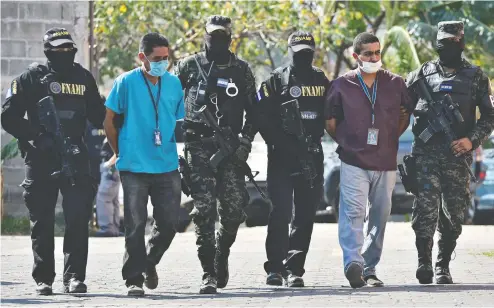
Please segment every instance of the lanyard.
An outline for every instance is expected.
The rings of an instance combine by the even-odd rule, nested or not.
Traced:
[[[148,89],[149,94],[152,100],[153,106],[155,111],[156,129],[159,129],[158,112],[158,106],[160,98],[161,92],[161,77],[158,78],[159,87],[158,91],[157,100],[155,100],[150,87],[146,78],[144,74],[145,73],[141,71],[143,77],[145,82]]]
[[[375,120],[375,113],[374,108],[376,100],[377,92],[377,86],[378,80],[377,75],[374,83],[372,89],[372,98],[364,81],[360,73],[357,72],[357,75],[362,88],[365,94],[369,100],[371,104],[372,112],[372,126],[374,126]]]

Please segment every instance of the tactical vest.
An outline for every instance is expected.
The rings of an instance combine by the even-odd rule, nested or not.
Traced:
[[[87,78],[80,74],[81,68],[78,63],[74,63],[74,73],[69,76],[63,77],[51,71],[45,66],[34,62],[28,69],[37,72],[39,83],[41,87],[39,101],[45,96],[53,96],[55,104],[61,124],[63,128],[63,132],[65,136],[77,140],[82,138],[85,133],[87,116],[86,113],[86,92],[88,91]]]
[[[321,71],[314,69],[311,77],[312,81],[300,81],[291,70],[290,66],[275,70],[274,74],[281,84],[280,89],[276,91],[280,97],[280,103],[295,99],[298,100],[302,121],[307,134],[310,135],[313,141],[319,143],[324,133],[325,126],[324,109],[324,98],[326,91],[325,74]]]
[[[189,65],[195,66],[200,65],[195,74],[190,74],[185,91],[185,104],[186,114],[184,124],[184,129],[191,128],[200,131],[209,131],[201,121],[199,117],[195,117],[199,108],[195,103],[200,80],[204,83],[204,78],[208,79],[205,97],[205,102],[212,114],[216,115],[219,119],[219,126],[229,126],[235,134],[240,133],[243,123],[245,104],[247,97],[245,73],[247,68],[246,64],[237,59],[235,55],[231,54],[231,61],[228,66],[220,68],[207,60],[204,51],[195,55],[197,62],[193,59]],[[226,87],[228,83],[234,83],[238,90],[237,95],[233,97],[228,96],[226,92]],[[199,70],[202,69],[202,75]]]
[[[474,128],[476,121],[476,104],[472,101],[473,93],[473,80],[478,68],[475,66],[460,69],[456,74],[449,77],[445,77],[440,70],[437,63],[431,62],[426,62],[421,71],[430,90],[432,98],[436,101],[441,101],[445,94],[449,94],[454,102],[459,105],[459,109],[464,119],[464,123],[461,125],[457,123],[453,125],[453,129],[459,139],[464,137]],[[416,137],[429,126],[427,115],[428,105],[423,99],[420,98],[414,111],[415,123],[412,130]],[[444,134],[437,133],[429,140],[428,144],[440,144],[444,142]]]

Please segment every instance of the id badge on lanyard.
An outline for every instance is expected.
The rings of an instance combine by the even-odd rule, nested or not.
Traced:
[[[368,145],[378,145],[379,129],[375,128],[374,129],[375,117],[375,110],[374,108],[376,100],[377,92],[377,86],[378,82],[377,75],[373,85],[373,89],[372,98],[363,79],[359,72],[357,75],[362,88],[364,92],[369,100],[371,104],[372,112],[372,127],[368,129],[367,142]]]
[[[154,129],[153,138],[155,146],[161,146],[162,144],[162,140],[161,133],[159,129],[158,105],[159,103],[161,91],[161,78],[158,79],[159,87],[158,91],[157,102],[155,99],[153,95],[150,87],[147,80],[144,75],[144,73],[142,73],[145,82],[149,92],[153,105],[155,113],[156,128]]]

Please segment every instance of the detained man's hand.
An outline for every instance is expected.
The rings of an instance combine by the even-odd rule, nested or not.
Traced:
[[[461,139],[453,141],[451,144],[451,148],[453,152],[454,155],[458,157],[472,150],[472,142],[468,139],[470,138],[461,138]]]

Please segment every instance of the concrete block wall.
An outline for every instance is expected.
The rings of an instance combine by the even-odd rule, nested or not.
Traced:
[[[89,59],[88,46],[89,29],[88,25],[89,1],[34,1],[30,2],[22,1],[1,1],[1,100],[3,105],[6,92],[12,80],[28,67],[34,61],[42,63],[47,62],[44,55],[42,41],[45,31],[52,27],[64,27],[70,32],[77,46],[76,61],[88,68]],[[3,197],[5,214],[18,216],[27,214],[22,198],[22,189],[18,186],[24,177],[24,167],[23,160],[19,157],[8,161],[1,167],[4,178],[4,184]],[[1,145],[3,146],[13,138],[2,129],[1,134]]]

